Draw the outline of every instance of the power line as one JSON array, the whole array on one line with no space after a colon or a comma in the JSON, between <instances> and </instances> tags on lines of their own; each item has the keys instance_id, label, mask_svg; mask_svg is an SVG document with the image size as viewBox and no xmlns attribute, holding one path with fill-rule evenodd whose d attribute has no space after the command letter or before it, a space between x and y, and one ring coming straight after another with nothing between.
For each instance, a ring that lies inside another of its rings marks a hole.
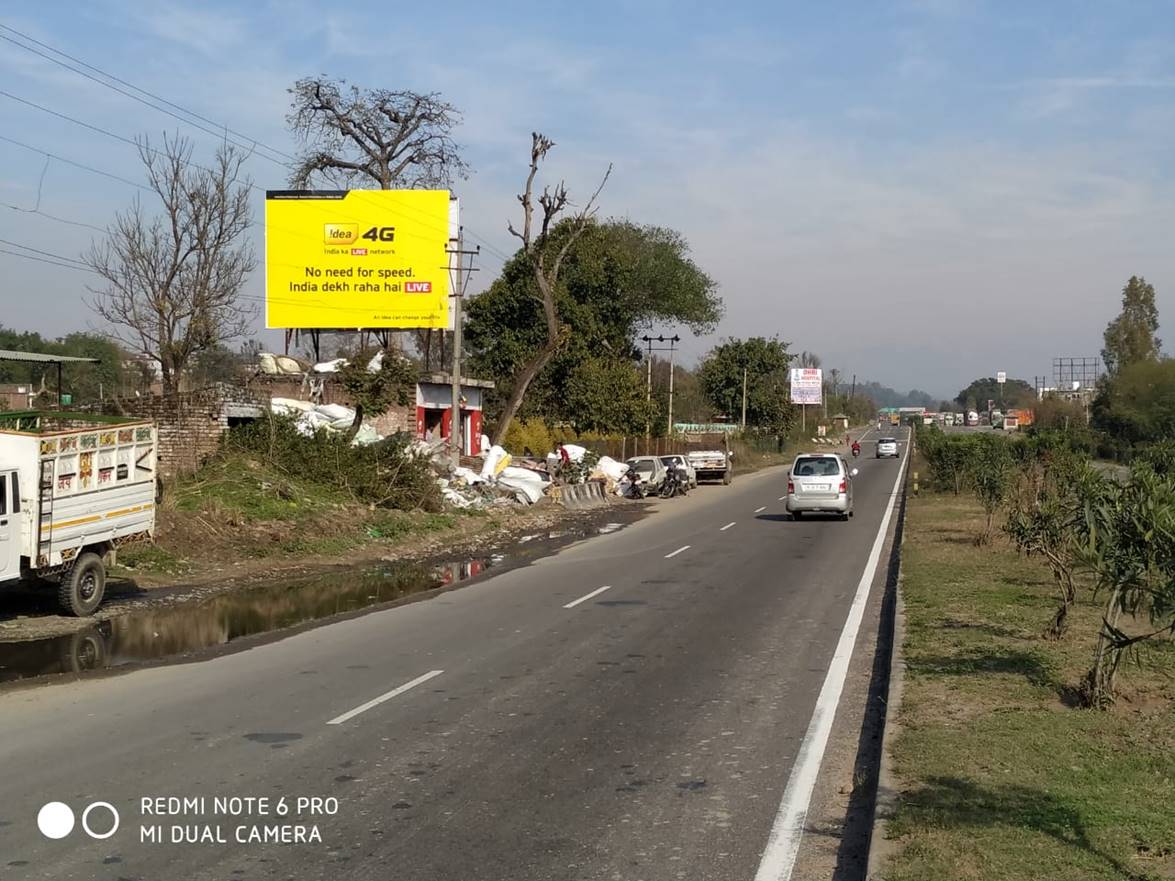
<instances>
[{"instance_id":1,"label":"power line","mask_svg":"<svg viewBox=\"0 0 1175 881\"><path fill-rule=\"evenodd\" d=\"M58 267L93 273L93 270L85 266L59 262L47 259L30 254L23 253L2 248L0 248L0 253L23 258L37 262Z\"/></svg>"},{"instance_id":2,"label":"power line","mask_svg":"<svg viewBox=\"0 0 1175 881\"><path fill-rule=\"evenodd\" d=\"M87 266L84 262L79 260L50 252L45 251L15 242L0 238L0 244L5 244L13 247L20 248L54 259L77 264L83 266Z\"/></svg>"},{"instance_id":3,"label":"power line","mask_svg":"<svg viewBox=\"0 0 1175 881\"><path fill-rule=\"evenodd\" d=\"M166 114L186 124L235 144L239 147L253 151L259 146L271 152L285 156L292 160L296 159L252 138L238 133L223 125L153 94L70 55L6 25L0 24L1 28L92 70L109 79L127 86L154 100L175 108L187 115L217 128L211 129L194 122L101 79L10 37L0 34L0 38L23 49L153 109ZM285 167L285 162L257 152L259 157ZM228 137L229 133L245 140L248 144L235 143Z\"/></svg>"},{"instance_id":4,"label":"power line","mask_svg":"<svg viewBox=\"0 0 1175 881\"><path fill-rule=\"evenodd\" d=\"M13 94L0 88L0 95L61 119L101 134L154 155L166 155L161 151L133 139ZM89 167L4 136L0 135L1 139L44 155L134 186L145 191L151 192L150 188L113 174ZM494 246L470 228L465 227L470 236L482 244L489 253L505 263L512 258ZM180 163L208 173L215 173L212 169L190 160L185 160ZM266 189L250 181L249 187L265 195ZM447 229L443 230L438 226L421 222L433 231L449 233ZM375 190L354 190L358 193L379 192ZM421 217L425 216L416 212Z\"/></svg>"},{"instance_id":5,"label":"power line","mask_svg":"<svg viewBox=\"0 0 1175 881\"><path fill-rule=\"evenodd\" d=\"M129 179L75 161L0 134L0 139L31 151L95 174L103 176L126 184L141 190L151 192L150 188Z\"/></svg>"},{"instance_id":6,"label":"power line","mask_svg":"<svg viewBox=\"0 0 1175 881\"><path fill-rule=\"evenodd\" d=\"M0 202L0 206L6 207L15 211L28 214L35 214L60 223L76 226L83 227L105 234L107 230L86 222L71 220L53 215L39 209L29 209L25 208L5 202Z\"/></svg>"}]
</instances>

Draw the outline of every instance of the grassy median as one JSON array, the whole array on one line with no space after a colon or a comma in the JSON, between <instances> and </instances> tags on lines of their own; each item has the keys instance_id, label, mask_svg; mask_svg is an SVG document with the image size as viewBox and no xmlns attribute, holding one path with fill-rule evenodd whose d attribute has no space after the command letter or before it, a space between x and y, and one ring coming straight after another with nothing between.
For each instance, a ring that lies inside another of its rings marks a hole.
<instances>
[{"instance_id":1,"label":"grassy median","mask_svg":"<svg viewBox=\"0 0 1175 881\"><path fill-rule=\"evenodd\" d=\"M1120 698L1109 711L1079 709L1074 698L1076 687L1090 666L1099 612L1087 586L1082 590L1068 637L1050 641L1040 636L1057 605L1051 575L1042 562L1020 557L1002 536L986 547L976 547L973 537L982 529L983 511L970 496L927 495L909 500L903 551L906 682L893 758L902 796L887 832L893 852L882 876L889 881L1037 879L1175 879L1175 647L1170 640L1147 645L1138 664L1125 665L1120 674Z\"/></svg>"}]
</instances>

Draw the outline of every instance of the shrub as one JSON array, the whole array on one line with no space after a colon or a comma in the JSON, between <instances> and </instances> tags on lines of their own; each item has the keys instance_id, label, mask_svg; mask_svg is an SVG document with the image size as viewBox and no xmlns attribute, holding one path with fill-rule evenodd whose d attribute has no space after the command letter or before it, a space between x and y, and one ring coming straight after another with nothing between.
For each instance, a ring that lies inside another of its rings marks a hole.
<instances>
[{"instance_id":1,"label":"shrub","mask_svg":"<svg viewBox=\"0 0 1175 881\"><path fill-rule=\"evenodd\" d=\"M298 431L292 419L278 416L268 416L231 430L223 441L228 449L258 457L269 465L295 478L346 492L357 501L377 507L406 510L421 509L429 511L441 510L439 490L429 462L412 456L409 451L409 436L401 434L367 446L351 446L348 437L321 430L308 437Z\"/></svg>"}]
</instances>

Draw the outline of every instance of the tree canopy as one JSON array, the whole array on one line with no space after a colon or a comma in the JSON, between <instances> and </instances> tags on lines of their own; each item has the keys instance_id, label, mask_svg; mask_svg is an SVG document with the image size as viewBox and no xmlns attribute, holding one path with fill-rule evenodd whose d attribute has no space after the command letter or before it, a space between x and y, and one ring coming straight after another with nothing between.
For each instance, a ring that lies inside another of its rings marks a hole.
<instances>
[{"instance_id":1,"label":"tree canopy","mask_svg":"<svg viewBox=\"0 0 1175 881\"><path fill-rule=\"evenodd\" d=\"M117 344L100 335L84 332L75 332L58 339L47 339L35 332L14 330L0 325L0 349L50 354L98 358L99 364L76 363L63 365L62 377L63 391L72 395L76 402L96 401L103 397L114 397L123 390L125 353ZM0 383L26 383L56 395L56 366L32 362L0 362Z\"/></svg>"},{"instance_id":2,"label":"tree canopy","mask_svg":"<svg viewBox=\"0 0 1175 881\"><path fill-rule=\"evenodd\" d=\"M715 282L691 260L687 243L677 231L623 220L590 221L564 258L554 299L564 334L557 352L531 383L518 414L605 431L645 431L644 376L633 368L642 355L637 337L657 322L679 324L699 333L712 330L722 312ZM490 417L495 419L518 371L548 340L541 299L530 261L520 253L510 260L488 290L468 303L465 337L472 372L498 383L490 402ZM542 247L557 255L573 228L568 221L555 225ZM618 397L605 406L602 397L590 389L599 381Z\"/></svg>"},{"instance_id":3,"label":"tree canopy","mask_svg":"<svg viewBox=\"0 0 1175 881\"><path fill-rule=\"evenodd\" d=\"M1009 378L1001 387L994 376L974 380L956 396L955 403L966 409L984 410L989 400L995 402L996 406L1013 407L1030 407L1035 403L1037 396L1034 387L1024 380Z\"/></svg>"},{"instance_id":4,"label":"tree canopy","mask_svg":"<svg viewBox=\"0 0 1175 881\"><path fill-rule=\"evenodd\" d=\"M746 339L730 339L715 347L702 362L699 372L702 387L715 409L732 421L741 420L745 376L747 425L764 431L783 432L790 425L794 409L790 402L788 369L793 357L787 350L787 344L777 338L753 337Z\"/></svg>"},{"instance_id":5,"label":"tree canopy","mask_svg":"<svg viewBox=\"0 0 1175 881\"><path fill-rule=\"evenodd\" d=\"M1143 277L1132 276L1124 287L1122 294L1122 310L1118 317L1109 323L1104 333L1103 360L1109 373L1113 374L1128 365L1144 361L1155 361L1160 357L1161 343L1157 336L1158 322L1155 289Z\"/></svg>"},{"instance_id":6,"label":"tree canopy","mask_svg":"<svg viewBox=\"0 0 1175 881\"><path fill-rule=\"evenodd\" d=\"M1131 444L1152 442L1175 436L1175 358L1157 360L1142 360L1120 365L1117 371L1104 382L1092 407L1094 425L1108 434Z\"/></svg>"}]
</instances>

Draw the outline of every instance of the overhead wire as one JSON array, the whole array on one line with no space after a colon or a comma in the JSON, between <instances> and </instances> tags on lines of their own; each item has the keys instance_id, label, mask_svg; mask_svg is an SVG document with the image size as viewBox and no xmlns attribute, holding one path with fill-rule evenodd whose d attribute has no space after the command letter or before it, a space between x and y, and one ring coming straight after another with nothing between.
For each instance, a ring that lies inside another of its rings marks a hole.
<instances>
[{"instance_id":1,"label":"overhead wire","mask_svg":"<svg viewBox=\"0 0 1175 881\"><path fill-rule=\"evenodd\" d=\"M0 24L0 28L86 67L111 80L118 82L159 102L175 108L188 116L217 127L211 129L112 84L10 37L0 33L0 38L29 52L151 108L193 127L234 144L239 147L256 151L257 146L293 161L295 157L285 154L258 141L155 95L53 47L47 45L7 25ZM254 154L284 167L286 162L258 152ZM229 133L244 140L246 144L238 143L229 138Z\"/></svg>"}]
</instances>

